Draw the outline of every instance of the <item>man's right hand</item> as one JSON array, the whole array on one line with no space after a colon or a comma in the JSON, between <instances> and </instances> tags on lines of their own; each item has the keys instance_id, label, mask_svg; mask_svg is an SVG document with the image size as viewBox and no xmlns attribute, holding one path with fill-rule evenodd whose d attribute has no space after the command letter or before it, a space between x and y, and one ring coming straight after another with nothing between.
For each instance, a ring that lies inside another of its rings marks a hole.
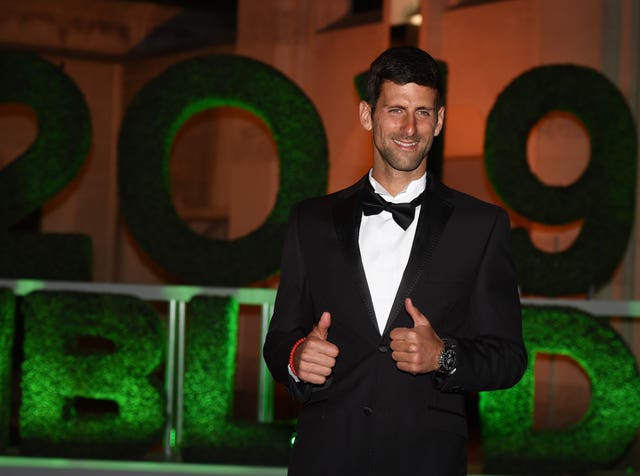
<instances>
[{"instance_id":1,"label":"man's right hand","mask_svg":"<svg viewBox=\"0 0 640 476\"><path fill-rule=\"evenodd\" d=\"M329 312L324 312L318 322L313 328L305 340L295 351L293 358L294 368L299 379L305 382L315 384L324 384L327 378L331 373L335 365L339 350L337 346L327 340L328 334L328 330L331 324L331 316Z\"/></svg>"}]
</instances>

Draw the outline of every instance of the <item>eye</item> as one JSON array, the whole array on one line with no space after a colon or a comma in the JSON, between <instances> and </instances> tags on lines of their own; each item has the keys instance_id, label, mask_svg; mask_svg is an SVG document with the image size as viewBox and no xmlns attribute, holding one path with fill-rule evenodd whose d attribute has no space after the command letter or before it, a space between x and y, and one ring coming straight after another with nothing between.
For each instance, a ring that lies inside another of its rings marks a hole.
<instances>
[{"instance_id":1,"label":"eye","mask_svg":"<svg viewBox=\"0 0 640 476\"><path fill-rule=\"evenodd\" d=\"M426 109L422 109L417 111L417 115L421 116L422 117L427 117L431 116L431 110Z\"/></svg>"}]
</instances>

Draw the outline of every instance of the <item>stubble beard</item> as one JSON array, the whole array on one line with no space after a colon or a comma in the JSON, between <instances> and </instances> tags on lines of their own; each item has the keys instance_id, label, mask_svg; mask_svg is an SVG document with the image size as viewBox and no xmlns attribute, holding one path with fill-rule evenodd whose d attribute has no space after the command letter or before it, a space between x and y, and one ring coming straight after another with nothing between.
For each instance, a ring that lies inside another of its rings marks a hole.
<instances>
[{"instance_id":1,"label":"stubble beard","mask_svg":"<svg viewBox=\"0 0 640 476\"><path fill-rule=\"evenodd\" d=\"M401 152L392 151L388 148L378 149L378 152L383 161L394 170L402 172L412 172L419 168L422 163L426 161L430 147L430 145L426 145L415 157L403 157Z\"/></svg>"}]
</instances>

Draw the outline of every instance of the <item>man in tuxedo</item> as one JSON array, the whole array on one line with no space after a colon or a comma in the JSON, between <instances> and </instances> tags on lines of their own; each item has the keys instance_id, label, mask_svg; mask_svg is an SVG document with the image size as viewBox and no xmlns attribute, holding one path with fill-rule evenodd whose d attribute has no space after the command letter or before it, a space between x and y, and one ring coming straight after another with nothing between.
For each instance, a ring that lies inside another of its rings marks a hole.
<instances>
[{"instance_id":1,"label":"man in tuxedo","mask_svg":"<svg viewBox=\"0 0 640 476\"><path fill-rule=\"evenodd\" d=\"M263 357L276 380L284 384L302 404L288 475L366 476L466 475L466 439L465 393L514 386L526 368L527 357L522 338L520 306L515 273L509 253L510 222L504 210L449 188L427 173L427 154L443 126L442 83L436 62L425 51L412 47L396 47L383 52L370 66L366 100L360 103L359 116L363 127L373 135L373 166L367 175L347 189L297 204L292 210L281 266L281 279Z\"/></svg>"}]
</instances>

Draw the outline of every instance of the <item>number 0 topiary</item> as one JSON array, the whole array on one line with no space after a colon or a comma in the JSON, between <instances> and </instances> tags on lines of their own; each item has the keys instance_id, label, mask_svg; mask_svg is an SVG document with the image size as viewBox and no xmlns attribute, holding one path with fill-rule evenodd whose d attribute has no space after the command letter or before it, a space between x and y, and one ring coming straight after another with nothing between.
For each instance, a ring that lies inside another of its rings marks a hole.
<instances>
[{"instance_id":1,"label":"number 0 topiary","mask_svg":"<svg viewBox=\"0 0 640 476\"><path fill-rule=\"evenodd\" d=\"M263 63L239 56L215 55L186 60L171 67L144 87L128 107L119 138L119 179L121 207L131 231L140 245L155 261L181 280L197 284L238 286L264 279L278 270L286 223L291 205L295 202L307 197L326 193L327 175L327 145L322 123L313 105L300 89L281 73ZM251 111L269 126L277 147L280 163L279 189L274 208L260 228L243 237L229 241L209 239L195 233L179 217L173 203L170 188L169 163L172 144L179 129L190 117L205 110L223 106L232 106Z\"/></svg>"}]
</instances>

